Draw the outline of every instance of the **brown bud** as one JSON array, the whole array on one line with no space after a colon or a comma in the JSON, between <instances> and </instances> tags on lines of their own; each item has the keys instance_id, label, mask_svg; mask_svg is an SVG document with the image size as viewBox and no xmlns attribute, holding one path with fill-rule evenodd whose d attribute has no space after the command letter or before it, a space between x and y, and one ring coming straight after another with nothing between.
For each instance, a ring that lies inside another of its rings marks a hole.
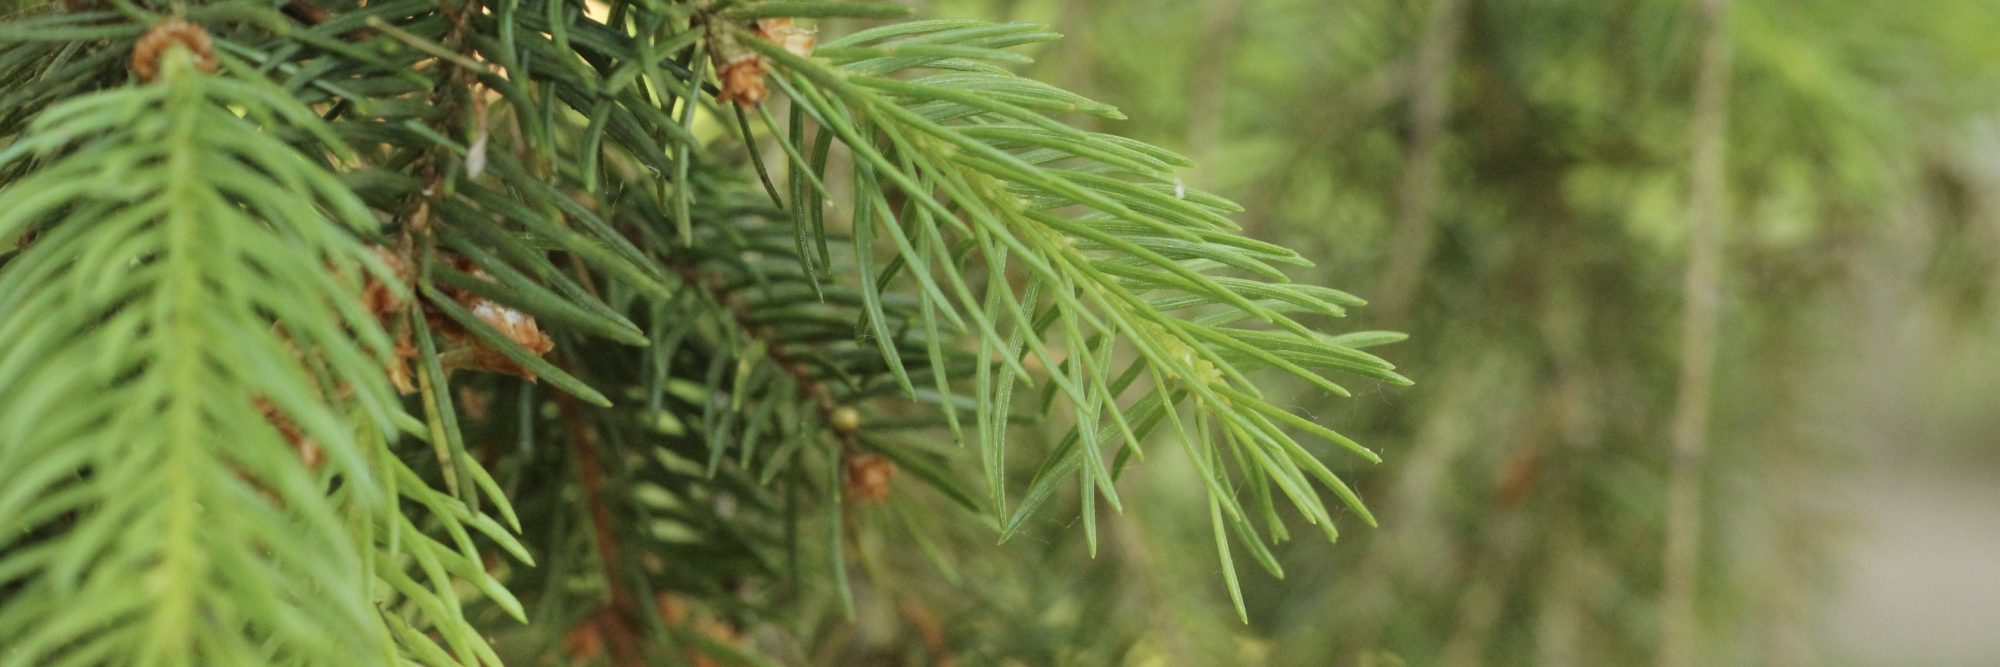
<instances>
[{"instance_id":1,"label":"brown bud","mask_svg":"<svg viewBox=\"0 0 2000 667\"><path fill-rule=\"evenodd\" d=\"M769 63L762 57L752 52L744 52L723 60L717 69L717 77L720 84L720 90L717 96L720 101L733 101L743 108L754 107L769 96L764 79L769 72Z\"/></svg>"},{"instance_id":2,"label":"brown bud","mask_svg":"<svg viewBox=\"0 0 2000 667\"><path fill-rule=\"evenodd\" d=\"M886 502L890 495L890 485L898 468L893 461L874 453L863 453L847 457L844 463L844 483L846 496L856 501L878 503Z\"/></svg>"},{"instance_id":3,"label":"brown bud","mask_svg":"<svg viewBox=\"0 0 2000 667\"><path fill-rule=\"evenodd\" d=\"M142 81L150 82L158 76L160 65L159 60L170 47L177 45L185 47L194 55L197 68L206 74L217 72L217 62L209 32L199 26L177 19L172 19L159 24L140 37L134 45L129 65L133 73Z\"/></svg>"}]
</instances>

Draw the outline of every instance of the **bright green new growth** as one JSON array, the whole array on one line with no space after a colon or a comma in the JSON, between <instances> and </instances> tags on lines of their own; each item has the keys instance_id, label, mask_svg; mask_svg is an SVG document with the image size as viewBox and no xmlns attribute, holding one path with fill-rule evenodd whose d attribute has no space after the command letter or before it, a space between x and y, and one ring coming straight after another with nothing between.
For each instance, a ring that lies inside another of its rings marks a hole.
<instances>
[{"instance_id":1,"label":"bright green new growth","mask_svg":"<svg viewBox=\"0 0 2000 667\"><path fill-rule=\"evenodd\" d=\"M964 311L985 353L1007 363L996 379L1002 385L1027 375L1008 341L1018 340L1052 369L1049 383L1072 402L1080 424L1042 471L1008 528L1048 495L1044 483L1081 467L1110 503L1118 505L1102 453L1158 422L1167 395L1184 394L1216 409L1225 436L1245 436L1254 458L1291 494L1309 487L1300 469L1325 470L1275 424L1296 422L1372 461L1374 454L1265 402L1243 372L1266 367L1282 369L1339 395L1348 393L1315 371L1337 369L1406 384L1388 363L1300 326L1287 312L1339 313L1360 301L1337 291L1290 286L1273 264L1310 264L1289 250L1242 239L1223 215L1235 207L1213 197L1176 195L1170 170L1186 161L1159 149L1071 129L1029 109L1081 110L1116 118L1116 110L979 64L1008 61L996 47L1053 37L1033 25L992 26L943 21L859 33L827 45L838 53L863 52L847 44L872 44L885 32L905 35L866 49L873 57L844 62L831 73L766 44L745 40L785 67L789 89L804 111L844 140L860 160L856 221L881 222L927 304L964 329L953 305ZM1049 307L1033 314L1011 290L988 290L985 308L966 286L966 265L932 261L918 243L967 246L997 275L1015 258ZM1139 368L1168 392L1144 394L1125 414L1117 404ZM1111 366L1114 348L1123 341L1144 361L1121 377ZM953 58L900 56L908 46L955 45ZM874 75L918 68L964 71L906 81ZM1205 467L1211 491L1237 519L1242 510ZM1060 322L1062 347L1083 356L1072 360L1051 353L1049 328ZM1269 283L1209 275L1226 266L1256 272ZM1216 303L1228 307L1191 319L1167 313ZM1227 327L1248 318L1277 326L1281 333ZM891 192L911 198L905 214L894 217L887 199ZM985 429L981 447L998 452L1001 429ZM892 369L913 395L898 355L884 348ZM1297 495L1308 517L1326 517L1318 501ZM983 401L978 413L1004 418L1006 407ZM1005 509L996 480L988 479L998 509ZM856 237L867 239L875 225L857 223ZM1346 491L1329 473L1323 476L1336 491Z\"/></svg>"},{"instance_id":2,"label":"bright green new growth","mask_svg":"<svg viewBox=\"0 0 2000 667\"><path fill-rule=\"evenodd\" d=\"M42 233L0 273L0 330L11 341L0 356L0 443L1 578L21 585L0 617L9 664L142 658L163 664L308 662L316 651L390 655L394 644L439 655L428 639L376 617L377 588L395 589L438 622L456 623L454 576L510 600L481 570L469 540L461 553L422 535L396 504L397 493L437 511L455 534L467 523L504 545L514 542L498 525L427 489L390 456L382 436L400 410L382 372L390 341L357 298L362 273L388 274L354 236L377 225L363 204L334 175L270 134L284 127L303 131L336 155L347 151L318 119L263 82L203 76L180 48L169 53L160 84L116 89L51 108L0 159L0 165L53 156L0 195L0 237L16 237L31 223ZM324 472L308 471L278 431L282 421L326 456ZM429 593L400 570L399 552L417 560L440 591ZM476 633L446 634L453 649L480 649ZM59 540L36 533L67 521Z\"/></svg>"},{"instance_id":3,"label":"bright green new growth","mask_svg":"<svg viewBox=\"0 0 2000 667\"><path fill-rule=\"evenodd\" d=\"M1075 129L1050 117L1070 111L1121 119L1116 109L1006 72L1025 57L1003 49L1056 38L1038 25L919 20L862 30L797 54L758 34L755 17L881 16L885 6L811 2L582 5L502 0L484 7L397 0L311 12L247 2L46 13L0 25L0 246L0 375L0 638L0 664L353 664L354 655L421 664L499 664L475 620L488 609L530 624L585 627L568 580L602 578L612 637L636 627L745 662L761 660L667 622L648 604L656 587L737 607L724 581L801 579L802 502L832 514L821 540L835 597L849 613L842 463L875 452L1009 537L1058 493L1076 489L1094 553L1097 500L1123 512L1114 482L1162 425L1200 473L1228 590L1243 615L1231 544L1282 577L1267 542L1287 539L1278 497L1333 539L1337 534L1322 489L1372 525L1365 506L1322 460L1338 449L1374 463L1375 453L1268 398L1255 382L1284 375L1345 397L1328 371L1399 384L1409 382L1364 348L1401 339L1379 331L1330 336L1307 323L1363 304L1346 292L1289 283L1280 267L1311 265L1295 252L1238 235L1231 203L1179 184L1184 158L1140 142ZM187 48L168 47L157 82L124 80L133 39L172 13L213 32L222 73L196 72ZM1071 424L1022 488L1007 479L1008 460L1036 456L1009 428L1020 408ZM748 58L768 65L773 100L747 110L717 99L743 92L707 67ZM538 384L450 374L482 350ZM419 304L380 314L362 295L366 286L404 288ZM528 316L555 336L547 359L504 325ZM385 371L412 356L415 395L399 400ZM860 433L825 427L838 406L865 407ZM962 485L951 462L976 457L985 473L979 492ZM945 433L965 447L930 447L896 435L907 428ZM415 275L401 276L369 247L393 248ZM484 539L512 555L512 564L481 554ZM301 463L306 448L325 453L324 467Z\"/></svg>"}]
</instances>

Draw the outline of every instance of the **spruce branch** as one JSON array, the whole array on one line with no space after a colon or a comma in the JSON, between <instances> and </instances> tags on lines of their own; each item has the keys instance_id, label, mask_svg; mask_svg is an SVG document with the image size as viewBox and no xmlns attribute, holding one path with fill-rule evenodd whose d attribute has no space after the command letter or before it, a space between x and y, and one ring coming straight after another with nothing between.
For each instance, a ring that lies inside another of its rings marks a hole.
<instances>
[{"instance_id":1,"label":"spruce branch","mask_svg":"<svg viewBox=\"0 0 2000 667\"><path fill-rule=\"evenodd\" d=\"M432 489L390 449L387 437L409 427L386 378L392 351L378 290L392 303L407 294L391 266L361 241L378 226L364 204L325 164L351 164L356 156L315 114L212 45L203 28L168 20L134 42L131 70L152 83L87 95L42 112L22 139L0 154L0 168L35 165L1 193L0 238L34 227L39 239L0 269L7 332L22 343L6 350L0 420L9 424L0 459L31 476L5 480L18 512L0 547L0 567L24 585L0 614L11 641L0 657L30 663L104 655L174 664L223 662L316 663L334 655L413 659L430 664L498 664L498 658L463 617L460 586L468 583L516 618L520 607L487 571L470 534L477 533L524 561L531 560L502 523ZM520 524L489 476L474 466L464 477L469 494L485 493L515 530ZM71 417L49 422L35 414L63 405ZM401 600L377 609L374 597L384 590ZM449 544L425 534L434 528L450 534ZM114 538L129 525L150 529Z\"/></svg>"},{"instance_id":2,"label":"spruce branch","mask_svg":"<svg viewBox=\"0 0 2000 667\"><path fill-rule=\"evenodd\" d=\"M1016 60L998 48L1047 38L1036 26L939 23L862 32L829 43L809 60L746 32L738 42L771 60L797 113L810 118L854 152L858 184L853 205L858 245L879 225L925 304L961 328L968 319L988 356L1022 346L1052 370L1045 382L1077 412L1076 424L1031 483L1022 504L1004 516L1004 536L1011 534L1072 475L1083 485L1085 533L1094 536L1093 495L1121 508L1112 480L1144 436L1183 404L1216 424L1180 434L1191 444L1219 513L1254 537L1216 453L1226 450L1258 492L1273 486L1331 539L1338 533L1313 484L1328 488L1363 519L1372 521L1356 494L1287 431L1296 428L1373 461L1375 454L1270 402L1245 373L1258 368L1277 369L1340 396L1348 391L1320 375L1330 369L1406 384L1387 362L1302 325L1289 312L1339 313L1361 301L1337 292L1291 286L1273 264L1306 264L1296 253L1238 238L1223 214L1234 205L1172 185L1166 169L1185 161L1157 149L1074 130L1043 114L1071 110L1117 119L1116 110L987 66ZM957 265L918 251L916 241L953 248L949 235L970 246L992 276L983 299L971 290ZM1007 369L985 379L1004 385L981 389L980 414L1006 414L1005 386L1028 375L1017 353L999 356ZM1011 257L1024 267L1031 285L1017 296L1002 271ZM987 428L983 450L1004 452L1004 429ZM907 199L910 215L894 216L884 194L892 190ZM905 80L884 75L913 68L950 72ZM1142 373L1158 391L1125 398ZM1138 359L1122 372L1113 367L1122 344ZM1273 330L1223 326L1242 320L1260 322ZM1041 313L1023 296L1031 292L1047 301ZM1255 280L1217 274L1222 269L1250 273ZM1199 306L1193 318L1169 312ZM901 361L884 352L899 374ZM1062 340L1065 354L1047 343Z\"/></svg>"},{"instance_id":3,"label":"spruce branch","mask_svg":"<svg viewBox=\"0 0 2000 667\"><path fill-rule=\"evenodd\" d=\"M0 238L40 237L0 260L1 329L31 343L0 353L0 377L28 380L0 393L1 458L0 505L24 507L25 536L1 535L0 625L34 639L5 657L83 659L144 635L146 656L226 661L255 650L272 662L311 664L358 654L428 665L499 663L475 619L589 620L615 664L636 664L659 645L757 663L724 632L693 627L665 611L674 593L699 593L707 612L768 621L815 594L855 614L847 563L866 506L887 503L941 570L952 571L890 489L892 474L939 494L941 510L1012 537L1051 499L1072 488L1094 553L1098 502L1123 512L1116 481L1161 427L1181 442L1203 481L1226 583L1242 611L1233 550L1282 575L1267 542L1288 539L1275 505L1287 501L1330 538L1336 535L1325 491L1370 523L1366 508L1321 459L1340 449L1374 462L1372 451L1270 399L1253 375L1263 370L1345 396L1329 372L1394 383L1409 382L1366 348L1400 339L1377 331L1328 336L1317 325L1363 303L1346 292L1288 282L1299 254L1238 235L1230 202L1178 184L1187 160L1157 147L1065 125L1061 113L1123 118L1114 107L1007 73L1027 58L1006 49L1057 37L1038 25L919 20L871 28L822 44L796 17L883 17L900 7L844 2L613 3L602 8L541 0L245 3L225 0L186 9L210 33L144 36L157 17L140 4L0 24L0 83L0 203ZM98 607L41 618L68 575L132 586L138 578L100 544L107 518L139 512L111 484L135 480L180 493L161 505L180 539L173 581L209 587L165 600L212 627L132 624ZM1009 484L1008 461L1033 456L1013 438L1013 423L1052 414L1068 427L1025 484ZM200 561L221 557L299 576L268 589L223 588ZM234 502L281 481L272 501L223 504L182 479L193 470L238 470ZM156 83L133 85L120 59L137 45L171 54ZM202 465L140 469L106 462L142 443ZM737 165L703 121L731 116L752 165ZM170 369L204 383L165 384L152 402L112 403ZM579 613L568 583L602 579L606 594ZM198 212L218 248L176 245ZM45 426L19 421L55 401L81 406ZM56 371L111 351L94 376ZM188 508L232 520L191 528ZM782 581L782 594L746 595L746 586ZM977 458L985 489L956 473ZM195 426L148 434L164 415ZM546 433L567 433L568 447L538 448ZM485 557L493 546L541 572ZM298 461L308 442L324 453L324 464ZM502 390L519 390L517 405L495 411ZM52 444L72 437L93 445L59 453ZM602 573L576 575L593 550ZM167 355L195 349L206 366Z\"/></svg>"},{"instance_id":4,"label":"spruce branch","mask_svg":"<svg viewBox=\"0 0 2000 667\"><path fill-rule=\"evenodd\" d=\"M393 510L392 488L369 461L381 455L365 433L385 430L397 409L382 374L389 340L359 303L359 277L383 270L352 236L374 222L335 177L264 129L281 123L332 139L304 107L284 106L256 84L202 74L189 40L174 39L151 53L159 81L85 96L40 114L28 136L0 155L0 165L35 156L50 160L0 193L0 237L40 224L42 237L0 271L0 306L10 344L0 358L1 487L7 490L0 569L25 586L0 613L0 632L11 638L0 655L15 664L92 655L178 664L270 659L295 662L334 645L356 656L389 652L389 638L370 602L366 544L353 530ZM275 419L308 437L326 455L323 471L301 466ZM326 496L328 479L338 480L351 505Z\"/></svg>"}]
</instances>

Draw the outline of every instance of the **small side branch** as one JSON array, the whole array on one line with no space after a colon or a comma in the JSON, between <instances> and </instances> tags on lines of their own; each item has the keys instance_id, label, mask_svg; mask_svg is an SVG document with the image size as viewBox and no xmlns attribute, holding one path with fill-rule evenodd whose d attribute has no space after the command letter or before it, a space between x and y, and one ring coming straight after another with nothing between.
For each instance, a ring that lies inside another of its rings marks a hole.
<instances>
[{"instance_id":1,"label":"small side branch","mask_svg":"<svg viewBox=\"0 0 2000 667\"><path fill-rule=\"evenodd\" d=\"M811 402L816 408L823 423L837 427L830 430L841 440L844 451L853 452L858 450L855 433L838 427L835 416L843 406L834 396L832 390L819 379L805 362L795 359L778 342L760 335L756 329L754 319L741 304L734 301L704 274L694 268L683 268L678 272L686 284L700 288L710 301L722 308L729 317L729 323L747 340L764 340L766 357L792 380L800 399Z\"/></svg>"}]
</instances>

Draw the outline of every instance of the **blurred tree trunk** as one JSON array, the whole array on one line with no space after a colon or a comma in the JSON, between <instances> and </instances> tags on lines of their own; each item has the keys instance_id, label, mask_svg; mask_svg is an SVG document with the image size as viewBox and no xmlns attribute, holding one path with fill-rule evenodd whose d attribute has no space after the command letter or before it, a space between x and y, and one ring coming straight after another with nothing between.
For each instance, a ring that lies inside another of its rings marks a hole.
<instances>
[{"instance_id":1,"label":"blurred tree trunk","mask_svg":"<svg viewBox=\"0 0 2000 667\"><path fill-rule=\"evenodd\" d=\"M1662 630L1659 658L1661 667L1681 667L1695 663L1700 644L1699 619L1695 607L1703 509L1701 500L1716 351L1722 266L1721 227L1725 206L1725 148L1731 52L1728 18L1729 0L1699 0L1697 15L1702 37L1693 101L1688 218L1689 259L1685 275L1679 389L1672 425L1667 515L1663 553Z\"/></svg>"},{"instance_id":2,"label":"blurred tree trunk","mask_svg":"<svg viewBox=\"0 0 2000 667\"><path fill-rule=\"evenodd\" d=\"M1464 0L1437 0L1431 9L1423 39L1415 57L1407 144L1396 202L1397 225L1381 293L1384 326L1400 327L1409 315L1428 262L1436 229L1430 214L1436 188L1440 144L1450 107L1451 78L1463 17Z\"/></svg>"},{"instance_id":3,"label":"blurred tree trunk","mask_svg":"<svg viewBox=\"0 0 2000 667\"><path fill-rule=\"evenodd\" d=\"M1202 36L1206 39L1205 56L1197 58L1188 120L1187 147L1199 169L1213 170L1224 135L1228 78L1234 58L1243 9L1243 0L1213 0L1208 6L1203 22Z\"/></svg>"}]
</instances>

